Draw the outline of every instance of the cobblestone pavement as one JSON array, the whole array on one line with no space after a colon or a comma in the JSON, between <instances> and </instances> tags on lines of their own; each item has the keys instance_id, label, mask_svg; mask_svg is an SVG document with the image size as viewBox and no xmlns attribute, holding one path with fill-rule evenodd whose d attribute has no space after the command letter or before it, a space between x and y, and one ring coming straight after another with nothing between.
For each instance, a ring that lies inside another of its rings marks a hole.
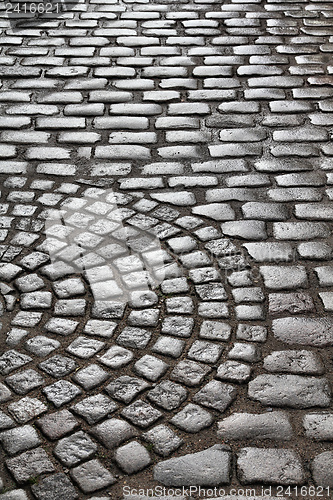
<instances>
[{"instance_id":1,"label":"cobblestone pavement","mask_svg":"<svg viewBox=\"0 0 333 500\"><path fill-rule=\"evenodd\" d=\"M1 186L0 223L0 311L2 315L0 367L1 500L123 499L128 489L163 487L168 489L192 486L244 489L231 499L243 499L247 488L256 488L257 498L331 498L333 485L333 418L330 385L332 381L333 309L332 227L333 205L333 2L328 0L233 0L217 1L92 0L66 4L66 11L25 18L23 12L8 16L2 3L1 18L0 164ZM192 489L191 499L205 498Z\"/></svg>"}]
</instances>

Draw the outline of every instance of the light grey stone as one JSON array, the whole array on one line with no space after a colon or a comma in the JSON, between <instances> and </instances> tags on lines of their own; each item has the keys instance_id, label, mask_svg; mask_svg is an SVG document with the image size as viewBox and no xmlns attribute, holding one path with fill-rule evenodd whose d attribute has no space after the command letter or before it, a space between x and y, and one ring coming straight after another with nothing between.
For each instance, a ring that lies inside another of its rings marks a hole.
<instances>
[{"instance_id":1,"label":"light grey stone","mask_svg":"<svg viewBox=\"0 0 333 500\"><path fill-rule=\"evenodd\" d=\"M288 350L286 351L275 351L265 357L263 367L270 372L291 373L296 374L319 375L324 374L324 367L318 355L310 351L304 350Z\"/></svg>"},{"instance_id":2,"label":"light grey stone","mask_svg":"<svg viewBox=\"0 0 333 500\"><path fill-rule=\"evenodd\" d=\"M281 449L246 448L242 448L238 454L237 464L238 472L238 476L242 484L263 483L282 485L296 485L303 484L305 480L305 474L299 457L293 450Z\"/></svg>"},{"instance_id":3,"label":"light grey stone","mask_svg":"<svg viewBox=\"0 0 333 500\"><path fill-rule=\"evenodd\" d=\"M73 434L58 441L57 445L55 446L54 451L55 456L59 459L61 463L68 467L71 467L90 457L96 453L97 449L97 445L91 440L87 434L82 431L76 432L78 433Z\"/></svg>"},{"instance_id":4,"label":"light grey stone","mask_svg":"<svg viewBox=\"0 0 333 500\"><path fill-rule=\"evenodd\" d=\"M70 475L84 493L90 493L109 486L115 483L116 481L115 477L97 460L91 460L79 466L74 468L70 471Z\"/></svg>"},{"instance_id":5,"label":"light grey stone","mask_svg":"<svg viewBox=\"0 0 333 500\"><path fill-rule=\"evenodd\" d=\"M189 454L176 458L172 458L158 464L154 467L154 479L158 482L167 486L187 486L196 485L213 487L220 484L229 484L230 480L231 470L230 466L231 458L230 453L223 445L216 445L212 447L200 452Z\"/></svg>"},{"instance_id":6,"label":"light grey stone","mask_svg":"<svg viewBox=\"0 0 333 500\"><path fill-rule=\"evenodd\" d=\"M329 451L317 455L313 460L312 463L312 473L314 481L317 486L321 486L325 488L330 487L328 488L333 488L333 452Z\"/></svg>"},{"instance_id":7,"label":"light grey stone","mask_svg":"<svg viewBox=\"0 0 333 500\"><path fill-rule=\"evenodd\" d=\"M123 420L115 418L111 418L106 420L92 428L91 432L106 448L111 449L115 448L124 441L136 436L137 432L133 426Z\"/></svg>"},{"instance_id":8,"label":"light grey stone","mask_svg":"<svg viewBox=\"0 0 333 500\"><path fill-rule=\"evenodd\" d=\"M197 405L191 403L186 406L170 420L172 424L186 432L196 433L205 428L210 426L213 422L213 416L207 411L203 409L198 405Z\"/></svg>"},{"instance_id":9,"label":"light grey stone","mask_svg":"<svg viewBox=\"0 0 333 500\"><path fill-rule=\"evenodd\" d=\"M180 447L183 442L170 428L164 425L158 425L150 430L143 434L142 433L142 438L153 446L154 451L160 455L164 456L168 456L174 451Z\"/></svg>"},{"instance_id":10,"label":"light grey stone","mask_svg":"<svg viewBox=\"0 0 333 500\"><path fill-rule=\"evenodd\" d=\"M222 383L216 380L212 380L206 384L203 388L194 395L193 401L207 407L212 408L220 412L224 412L230 405L235 399L237 394L237 390L232 386L228 384Z\"/></svg>"},{"instance_id":11,"label":"light grey stone","mask_svg":"<svg viewBox=\"0 0 333 500\"><path fill-rule=\"evenodd\" d=\"M15 479L20 484L25 483L31 478L47 472L53 472L55 468L43 448L37 448L33 450L30 450L14 458L6 459L6 465Z\"/></svg>"},{"instance_id":12,"label":"light grey stone","mask_svg":"<svg viewBox=\"0 0 333 500\"><path fill-rule=\"evenodd\" d=\"M42 478L37 484L33 484L31 488L35 497L39 500L74 500L80 497L79 496L70 480L68 478L64 473L58 473Z\"/></svg>"},{"instance_id":13,"label":"light grey stone","mask_svg":"<svg viewBox=\"0 0 333 500\"><path fill-rule=\"evenodd\" d=\"M290 317L274 319L272 322L272 327L275 338L288 344L297 344L318 347L333 346L333 322L331 316L323 317Z\"/></svg>"},{"instance_id":14,"label":"light grey stone","mask_svg":"<svg viewBox=\"0 0 333 500\"><path fill-rule=\"evenodd\" d=\"M33 448L39 445L41 441L36 431L33 427L29 425L24 426L10 429L0 433L0 441L5 450L11 455Z\"/></svg>"},{"instance_id":15,"label":"light grey stone","mask_svg":"<svg viewBox=\"0 0 333 500\"><path fill-rule=\"evenodd\" d=\"M136 441L133 441L117 449L115 453L115 460L118 465L122 470L128 474L132 474L138 472L147 467L151 463L151 459L149 454L145 447Z\"/></svg>"},{"instance_id":16,"label":"light grey stone","mask_svg":"<svg viewBox=\"0 0 333 500\"><path fill-rule=\"evenodd\" d=\"M331 391L326 378L304 377L297 375L259 375L249 383L248 392L250 398L261 402L261 404L268 406L286 406L292 408L298 408L325 407L329 406L331 397Z\"/></svg>"},{"instance_id":17,"label":"light grey stone","mask_svg":"<svg viewBox=\"0 0 333 500\"><path fill-rule=\"evenodd\" d=\"M293 431L287 415L283 412L277 411L261 414L241 413L234 413L218 423L218 429L217 434L221 439L242 440L248 439L255 440L263 440L267 439L280 441L289 440L293 438Z\"/></svg>"},{"instance_id":18,"label":"light grey stone","mask_svg":"<svg viewBox=\"0 0 333 500\"><path fill-rule=\"evenodd\" d=\"M304 426L306 436L317 441L333 441L333 413L311 413L303 416L303 428Z\"/></svg>"}]
</instances>

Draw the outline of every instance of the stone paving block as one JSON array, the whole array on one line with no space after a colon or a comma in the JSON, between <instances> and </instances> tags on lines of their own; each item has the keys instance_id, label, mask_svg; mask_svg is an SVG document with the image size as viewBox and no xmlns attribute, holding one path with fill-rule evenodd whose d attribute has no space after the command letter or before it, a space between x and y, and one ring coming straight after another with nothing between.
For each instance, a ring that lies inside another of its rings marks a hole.
<instances>
[{"instance_id":1,"label":"stone paving block","mask_svg":"<svg viewBox=\"0 0 333 500\"><path fill-rule=\"evenodd\" d=\"M159 482L167 486L188 486L192 485L211 486L215 486L215 484L229 484L231 471L230 468L230 454L229 449L221 445L216 445L203 451L186 455L176 458L167 460L158 464L154 468L154 479Z\"/></svg>"},{"instance_id":2,"label":"stone paving block","mask_svg":"<svg viewBox=\"0 0 333 500\"><path fill-rule=\"evenodd\" d=\"M289 420L286 414L282 412L275 411L270 413L257 414L243 413L234 413L230 416L218 422L218 436L224 439L234 439L239 440L248 439L263 440L268 439L278 441L291 440L293 436L293 431Z\"/></svg>"},{"instance_id":3,"label":"stone paving block","mask_svg":"<svg viewBox=\"0 0 333 500\"><path fill-rule=\"evenodd\" d=\"M0 433L0 441L5 450L11 455L33 448L39 445L41 441L37 433L34 428L30 425L25 425L25 426L14 428L16 429L10 429Z\"/></svg>"},{"instance_id":4,"label":"stone paving block","mask_svg":"<svg viewBox=\"0 0 333 500\"><path fill-rule=\"evenodd\" d=\"M293 408L327 407L330 403L331 391L328 382L325 378L305 377L298 375L259 375L249 383L248 388L249 397L262 403L267 406L285 406Z\"/></svg>"},{"instance_id":5,"label":"stone paving block","mask_svg":"<svg viewBox=\"0 0 333 500\"><path fill-rule=\"evenodd\" d=\"M150 456L146 448L136 441L133 441L117 449L115 456L115 460L118 466L124 471L128 474L132 474L137 472L143 469L148 466L151 462Z\"/></svg>"},{"instance_id":6,"label":"stone paving block","mask_svg":"<svg viewBox=\"0 0 333 500\"><path fill-rule=\"evenodd\" d=\"M325 488L329 487L331 488L333 484L332 469L332 464L333 456L332 452L328 451L320 454L315 457L312 462L312 474L316 485L325 487Z\"/></svg>"},{"instance_id":7,"label":"stone paving block","mask_svg":"<svg viewBox=\"0 0 333 500\"><path fill-rule=\"evenodd\" d=\"M48 407L37 398L26 397L18 401L11 403L8 407L8 411L13 415L16 421L22 424L34 418L47 411Z\"/></svg>"},{"instance_id":8,"label":"stone paving block","mask_svg":"<svg viewBox=\"0 0 333 500\"><path fill-rule=\"evenodd\" d=\"M92 428L91 432L106 448L111 449L115 448L125 441L137 435L135 428L125 421L117 418L110 418L97 425Z\"/></svg>"},{"instance_id":9,"label":"stone paving block","mask_svg":"<svg viewBox=\"0 0 333 500\"><path fill-rule=\"evenodd\" d=\"M42 479L36 484L32 485L32 490L34 494L38 500L74 500L80 497L78 494L72 483L64 473L57 473L50 476L48 476Z\"/></svg>"},{"instance_id":10,"label":"stone paving block","mask_svg":"<svg viewBox=\"0 0 333 500\"><path fill-rule=\"evenodd\" d=\"M238 476L242 484L249 484L258 482L271 484L292 485L304 484L305 478L305 474L298 455L294 451L286 449L243 448L239 451L237 462Z\"/></svg>"},{"instance_id":11,"label":"stone paving block","mask_svg":"<svg viewBox=\"0 0 333 500\"><path fill-rule=\"evenodd\" d=\"M90 457L95 454L97 450L97 446L89 437L89 436L82 431L76 433L62 439L58 441L54 449L55 456L59 459L61 463L68 467L71 467Z\"/></svg>"},{"instance_id":12,"label":"stone paving block","mask_svg":"<svg viewBox=\"0 0 333 500\"><path fill-rule=\"evenodd\" d=\"M28 451L17 456L17 457L6 460L6 465L16 480L19 484L26 483L29 479L44 473L52 472L56 469L43 448L36 448L36 449Z\"/></svg>"},{"instance_id":13,"label":"stone paving block","mask_svg":"<svg viewBox=\"0 0 333 500\"><path fill-rule=\"evenodd\" d=\"M296 344L300 345L324 347L332 344L333 331L330 317L322 317L314 318L300 316L302 317L290 317L274 319L272 323L272 327L274 335L276 338L288 344Z\"/></svg>"},{"instance_id":14,"label":"stone paving block","mask_svg":"<svg viewBox=\"0 0 333 500\"><path fill-rule=\"evenodd\" d=\"M305 431L305 435L309 438L311 438L317 441L331 441L333 433L332 430L333 415L330 413L308 413L303 418L303 426Z\"/></svg>"},{"instance_id":15,"label":"stone paving block","mask_svg":"<svg viewBox=\"0 0 333 500\"><path fill-rule=\"evenodd\" d=\"M172 452L179 448L183 442L170 428L164 425L158 425L150 430L143 434L142 433L142 438L153 446L153 450L160 455L164 456L169 456Z\"/></svg>"},{"instance_id":16,"label":"stone paving block","mask_svg":"<svg viewBox=\"0 0 333 500\"><path fill-rule=\"evenodd\" d=\"M37 420L36 424L41 430L49 439L54 440L61 438L65 435L76 429L79 425L79 423L75 417L67 410L65 409L42 417Z\"/></svg>"},{"instance_id":17,"label":"stone paving block","mask_svg":"<svg viewBox=\"0 0 333 500\"><path fill-rule=\"evenodd\" d=\"M92 460L72 469L70 474L73 479L79 486L81 490L85 493L90 493L95 491L109 486L116 482L115 477L97 460Z\"/></svg>"},{"instance_id":18,"label":"stone paving block","mask_svg":"<svg viewBox=\"0 0 333 500\"><path fill-rule=\"evenodd\" d=\"M320 375L324 373L324 368L321 359L313 352L305 350L289 350L287 351L275 351L265 357L263 367L270 372L284 372L297 374Z\"/></svg>"},{"instance_id":19,"label":"stone paving block","mask_svg":"<svg viewBox=\"0 0 333 500\"><path fill-rule=\"evenodd\" d=\"M70 408L77 414L85 419L89 424L93 424L97 422L106 416L114 412L117 409L118 405L108 398L108 397L101 394L98 394L84 399L75 405Z\"/></svg>"}]
</instances>

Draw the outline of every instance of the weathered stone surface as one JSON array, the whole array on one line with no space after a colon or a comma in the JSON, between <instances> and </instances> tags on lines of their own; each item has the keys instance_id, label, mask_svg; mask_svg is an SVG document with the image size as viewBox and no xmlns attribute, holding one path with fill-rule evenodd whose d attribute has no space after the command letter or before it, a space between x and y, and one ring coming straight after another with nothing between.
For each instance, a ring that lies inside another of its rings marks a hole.
<instances>
[{"instance_id":1,"label":"weathered stone surface","mask_svg":"<svg viewBox=\"0 0 333 500\"><path fill-rule=\"evenodd\" d=\"M250 398L258 401L267 406L277 406L294 408L329 407L331 396L331 391L326 378L304 377L297 375L260 375L249 383L248 392Z\"/></svg>"},{"instance_id":2,"label":"weathered stone surface","mask_svg":"<svg viewBox=\"0 0 333 500\"><path fill-rule=\"evenodd\" d=\"M154 479L160 483L167 486L188 486L192 485L211 486L215 486L221 484L229 484L231 471L230 453L226 447L220 445L216 445L203 451L168 460L157 464L154 468Z\"/></svg>"},{"instance_id":3,"label":"weathered stone surface","mask_svg":"<svg viewBox=\"0 0 333 500\"><path fill-rule=\"evenodd\" d=\"M72 469L70 475L79 486L81 490L85 493L90 493L109 486L116 482L115 477L97 460L92 460Z\"/></svg>"},{"instance_id":4,"label":"weathered stone surface","mask_svg":"<svg viewBox=\"0 0 333 500\"><path fill-rule=\"evenodd\" d=\"M328 487L333 488L333 452L328 451L318 455L313 459L312 464L312 474L316 485L325 487L326 488Z\"/></svg>"},{"instance_id":5,"label":"weathered stone surface","mask_svg":"<svg viewBox=\"0 0 333 500\"><path fill-rule=\"evenodd\" d=\"M242 440L246 439L257 440L263 440L267 439L279 441L280 440L290 440L293 436L293 431L289 420L286 414L283 412L274 411L274 412L260 414L240 413L234 413L218 423L218 436L222 439L231 439Z\"/></svg>"},{"instance_id":6,"label":"weathered stone surface","mask_svg":"<svg viewBox=\"0 0 333 500\"><path fill-rule=\"evenodd\" d=\"M24 426L4 431L0 435L0 441L5 450L11 455L33 448L42 443L36 431L33 427L29 425Z\"/></svg>"},{"instance_id":7,"label":"weathered stone surface","mask_svg":"<svg viewBox=\"0 0 333 500\"><path fill-rule=\"evenodd\" d=\"M314 318L308 317L293 317L281 318L273 320L272 325L274 335L277 339L289 344L295 344L319 347L327 347L333 345L333 322L330 316Z\"/></svg>"},{"instance_id":8,"label":"weathered stone surface","mask_svg":"<svg viewBox=\"0 0 333 500\"><path fill-rule=\"evenodd\" d=\"M53 472L55 469L46 452L41 448L36 448L36 449L28 451L14 458L6 460L6 464L8 468L13 475L16 481L20 484L27 482L31 478L47 472Z\"/></svg>"},{"instance_id":9,"label":"weathered stone surface","mask_svg":"<svg viewBox=\"0 0 333 500\"><path fill-rule=\"evenodd\" d=\"M62 473L59 473L46 477L42 479L36 484L32 485L32 490L34 494L38 500L74 500L80 497L79 496L73 485L66 475Z\"/></svg>"},{"instance_id":10,"label":"weathered stone surface","mask_svg":"<svg viewBox=\"0 0 333 500\"><path fill-rule=\"evenodd\" d=\"M59 441L54 449L54 454L62 463L68 467L70 467L77 464L83 460L88 458L92 456L97 450L97 446L89 437L89 436L82 431L76 433L64 438Z\"/></svg>"},{"instance_id":11,"label":"weathered stone surface","mask_svg":"<svg viewBox=\"0 0 333 500\"><path fill-rule=\"evenodd\" d=\"M333 441L333 413L311 413L303 416L303 424L305 431L306 436L313 439L317 441Z\"/></svg>"},{"instance_id":12,"label":"weathered stone surface","mask_svg":"<svg viewBox=\"0 0 333 500\"><path fill-rule=\"evenodd\" d=\"M284 485L294 485L303 484L305 480L305 474L302 467L300 459L296 453L292 450L278 449L248 448L242 448L238 454L237 464L238 476L242 484L258 483Z\"/></svg>"},{"instance_id":13,"label":"weathered stone surface","mask_svg":"<svg viewBox=\"0 0 333 500\"><path fill-rule=\"evenodd\" d=\"M109 449L113 449L123 442L132 437L136 436L137 432L134 427L129 424L123 420L112 418L113 419L108 419L92 428L92 434L97 437L98 440L101 441L104 446Z\"/></svg>"},{"instance_id":14,"label":"weathered stone surface","mask_svg":"<svg viewBox=\"0 0 333 500\"><path fill-rule=\"evenodd\" d=\"M132 474L137 472L143 469L148 466L151 462L150 456L146 448L136 441L133 441L117 449L115 455L115 459L119 467L123 470L128 474Z\"/></svg>"},{"instance_id":15,"label":"weathered stone surface","mask_svg":"<svg viewBox=\"0 0 333 500\"><path fill-rule=\"evenodd\" d=\"M314 310L314 304L312 299L310 295L303 292L297 292L295 293L284 294L280 293L275 293L269 294L269 313L273 315L277 315L281 313L299 314Z\"/></svg>"},{"instance_id":16,"label":"weathered stone surface","mask_svg":"<svg viewBox=\"0 0 333 500\"><path fill-rule=\"evenodd\" d=\"M324 367L320 358L313 352L305 350L289 350L287 351L274 351L264 359L264 368L270 372L301 374L316 375L320 375L324 373Z\"/></svg>"}]
</instances>

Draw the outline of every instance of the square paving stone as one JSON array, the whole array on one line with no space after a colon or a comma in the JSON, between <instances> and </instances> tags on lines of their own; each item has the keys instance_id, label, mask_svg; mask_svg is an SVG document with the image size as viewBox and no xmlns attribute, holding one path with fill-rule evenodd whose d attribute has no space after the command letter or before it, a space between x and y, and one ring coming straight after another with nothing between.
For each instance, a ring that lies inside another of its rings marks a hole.
<instances>
[{"instance_id":1,"label":"square paving stone","mask_svg":"<svg viewBox=\"0 0 333 500\"><path fill-rule=\"evenodd\" d=\"M168 380L163 381L150 391L149 391L147 396L150 401L163 408L167 410L172 410L178 408L187 397L187 390L180 385L175 383Z\"/></svg>"},{"instance_id":2,"label":"square paving stone","mask_svg":"<svg viewBox=\"0 0 333 500\"><path fill-rule=\"evenodd\" d=\"M45 336L39 335L28 339L25 343L25 348L30 352L36 355L41 357L46 356L56 349L61 345L59 341L47 337Z\"/></svg>"},{"instance_id":3,"label":"square paving stone","mask_svg":"<svg viewBox=\"0 0 333 500\"><path fill-rule=\"evenodd\" d=\"M188 352L188 357L197 361L208 363L215 363L219 359L221 355L223 350L223 346L209 342L197 340L192 345Z\"/></svg>"},{"instance_id":4,"label":"square paving stone","mask_svg":"<svg viewBox=\"0 0 333 500\"><path fill-rule=\"evenodd\" d=\"M10 376L6 378L6 383L18 394L25 394L30 391L44 384L45 382L44 378L40 374L34 370L28 369L15 374Z\"/></svg>"},{"instance_id":5,"label":"square paving stone","mask_svg":"<svg viewBox=\"0 0 333 500\"><path fill-rule=\"evenodd\" d=\"M169 365L160 359L150 355L146 355L141 358L135 363L133 368L135 372L139 375L144 377L151 381L155 381L159 379L168 369Z\"/></svg>"},{"instance_id":6,"label":"square paving stone","mask_svg":"<svg viewBox=\"0 0 333 500\"><path fill-rule=\"evenodd\" d=\"M130 474L136 473L145 468L151 463L151 459L149 454L146 448L136 441L133 441L117 449L114 457L117 464L125 473Z\"/></svg>"},{"instance_id":7,"label":"square paving stone","mask_svg":"<svg viewBox=\"0 0 333 500\"><path fill-rule=\"evenodd\" d=\"M116 322L109 321L95 320L90 319L86 324L84 329L84 333L91 335L94 335L107 338L111 338L117 326Z\"/></svg>"},{"instance_id":8,"label":"square paving stone","mask_svg":"<svg viewBox=\"0 0 333 500\"><path fill-rule=\"evenodd\" d=\"M177 382L183 383L188 386L195 386L200 384L208 373L212 370L210 367L188 360L181 360L175 367L172 371L170 375L171 379Z\"/></svg>"},{"instance_id":9,"label":"square paving stone","mask_svg":"<svg viewBox=\"0 0 333 500\"><path fill-rule=\"evenodd\" d=\"M183 440L178 437L170 428L164 425L158 425L150 430L143 434L142 433L142 438L153 446L153 450L160 455L165 457L170 455L174 451L180 447L183 442Z\"/></svg>"},{"instance_id":10,"label":"square paving stone","mask_svg":"<svg viewBox=\"0 0 333 500\"><path fill-rule=\"evenodd\" d=\"M117 343L121 345L121 346L139 349L142 349L146 347L152 335L152 333L147 330L142 329L133 327L125 327L121 333L117 338Z\"/></svg>"},{"instance_id":11,"label":"square paving stone","mask_svg":"<svg viewBox=\"0 0 333 500\"><path fill-rule=\"evenodd\" d=\"M78 387L65 380L61 380L57 382L44 388L43 391L49 401L51 401L57 408L73 400L77 396L81 394L82 392Z\"/></svg>"},{"instance_id":12,"label":"square paving stone","mask_svg":"<svg viewBox=\"0 0 333 500\"><path fill-rule=\"evenodd\" d=\"M47 415L36 420L36 424L40 429L49 439L54 440L58 439L62 437L72 431L76 429L79 425L79 423L75 417L67 410L62 410L57 412Z\"/></svg>"},{"instance_id":13,"label":"square paving stone","mask_svg":"<svg viewBox=\"0 0 333 500\"><path fill-rule=\"evenodd\" d=\"M110 383L105 389L107 393L115 399L119 400L127 404L131 402L139 393L150 387L150 384L142 379L134 377L126 376L121 376Z\"/></svg>"},{"instance_id":14,"label":"square paving stone","mask_svg":"<svg viewBox=\"0 0 333 500\"><path fill-rule=\"evenodd\" d=\"M8 410L14 417L17 422L21 423L25 423L30 420L38 416L43 413L44 413L49 409L46 405L36 398L26 397L16 402L12 403L8 406Z\"/></svg>"},{"instance_id":15,"label":"square paving stone","mask_svg":"<svg viewBox=\"0 0 333 500\"><path fill-rule=\"evenodd\" d=\"M35 291L44 287L45 285L44 281L36 274L32 274L19 278L15 280L15 284L21 292L25 293Z\"/></svg>"},{"instance_id":16,"label":"square paving stone","mask_svg":"<svg viewBox=\"0 0 333 500\"><path fill-rule=\"evenodd\" d=\"M207 411L201 408L200 406L191 403L186 406L170 420L170 424L171 423L182 430L186 432L194 433L198 432L203 429L212 425L214 419L212 415Z\"/></svg>"},{"instance_id":17,"label":"square paving stone","mask_svg":"<svg viewBox=\"0 0 333 500\"><path fill-rule=\"evenodd\" d=\"M87 434L82 431L76 433L64 438L60 439L54 449L54 454L60 461L64 466L71 467L90 457L95 454L97 449L97 445L91 440Z\"/></svg>"},{"instance_id":18,"label":"square paving stone","mask_svg":"<svg viewBox=\"0 0 333 500\"><path fill-rule=\"evenodd\" d=\"M24 354L22 354L14 350L9 350L3 354L0 358L0 375L6 375L15 370L23 366L32 361L32 358Z\"/></svg>"},{"instance_id":19,"label":"square paving stone","mask_svg":"<svg viewBox=\"0 0 333 500\"><path fill-rule=\"evenodd\" d=\"M87 359L93 356L104 347L105 343L97 340L81 336L79 336L67 347L66 351L80 358Z\"/></svg>"},{"instance_id":20,"label":"square paving stone","mask_svg":"<svg viewBox=\"0 0 333 500\"><path fill-rule=\"evenodd\" d=\"M176 277L178 278L170 279L166 279L162 282L161 287L163 293L165 294L169 294L180 293L189 291L189 286L186 278L184 277Z\"/></svg>"},{"instance_id":21,"label":"square paving stone","mask_svg":"<svg viewBox=\"0 0 333 500\"><path fill-rule=\"evenodd\" d=\"M117 409L119 406L106 396L101 394L96 395L92 396L85 399L70 408L74 411L74 412L82 417L90 424L94 424Z\"/></svg>"},{"instance_id":22,"label":"square paving stone","mask_svg":"<svg viewBox=\"0 0 333 500\"><path fill-rule=\"evenodd\" d=\"M164 336L160 336L152 348L152 352L165 355L166 356L170 356L175 358L179 357L182 353L184 349L185 345L185 341L176 338Z\"/></svg>"},{"instance_id":23,"label":"square paving stone","mask_svg":"<svg viewBox=\"0 0 333 500\"><path fill-rule=\"evenodd\" d=\"M71 470L70 474L73 479L79 486L81 490L85 493L90 493L109 486L115 483L116 481L115 477L105 468L102 465L98 460L91 460Z\"/></svg>"},{"instance_id":24,"label":"square paving stone","mask_svg":"<svg viewBox=\"0 0 333 500\"><path fill-rule=\"evenodd\" d=\"M50 332L53 333L60 335L65 336L69 335L75 331L79 323L77 321L61 318L51 318L45 325L45 329Z\"/></svg>"},{"instance_id":25,"label":"square paving stone","mask_svg":"<svg viewBox=\"0 0 333 500\"><path fill-rule=\"evenodd\" d=\"M33 493L38 500L76 500L79 496L76 491L73 485L66 475L62 473L58 473L41 479L38 483L31 486Z\"/></svg>"},{"instance_id":26,"label":"square paving stone","mask_svg":"<svg viewBox=\"0 0 333 500\"><path fill-rule=\"evenodd\" d=\"M158 297L155 292L148 290L142 291L144 290L137 290L139 291L134 291L130 293L130 298L129 303L130 307L135 308L144 308L152 306L157 304L158 302Z\"/></svg>"},{"instance_id":27,"label":"square paving stone","mask_svg":"<svg viewBox=\"0 0 333 500\"><path fill-rule=\"evenodd\" d=\"M243 363L240 363L236 361L227 360L219 366L217 370L216 377L217 378L231 382L239 383L243 383L247 382L250 378L251 374L251 367Z\"/></svg>"},{"instance_id":28,"label":"square paving stone","mask_svg":"<svg viewBox=\"0 0 333 500\"><path fill-rule=\"evenodd\" d=\"M212 380L204 386L201 390L197 392L193 398L193 401L207 407L216 409L221 412L225 411L236 397L237 391L233 386L226 384L220 382L216 380Z\"/></svg>"},{"instance_id":29,"label":"square paving stone","mask_svg":"<svg viewBox=\"0 0 333 500\"><path fill-rule=\"evenodd\" d=\"M47 472L53 472L55 469L47 454L43 448L36 448L36 449L28 451L14 458L6 460L6 465L14 477L16 481L20 484L27 482L31 478Z\"/></svg>"},{"instance_id":30,"label":"square paving stone","mask_svg":"<svg viewBox=\"0 0 333 500\"><path fill-rule=\"evenodd\" d=\"M239 324L236 333L236 340L243 340L255 342L265 342L267 338L268 333L267 328L263 326L255 325Z\"/></svg>"},{"instance_id":31,"label":"square paving stone","mask_svg":"<svg viewBox=\"0 0 333 500\"><path fill-rule=\"evenodd\" d=\"M124 441L125 441L137 435L136 429L126 421L116 418L112 418L106 420L92 428L91 432L106 448L111 449L115 448Z\"/></svg>"},{"instance_id":32,"label":"square paving stone","mask_svg":"<svg viewBox=\"0 0 333 500\"><path fill-rule=\"evenodd\" d=\"M28 425L24 425L24 426L11 429L5 431L0 434L0 441L4 449L11 455L13 455L19 452L22 452L35 447L42 443L36 431L32 426Z\"/></svg>"},{"instance_id":33,"label":"square paving stone","mask_svg":"<svg viewBox=\"0 0 333 500\"><path fill-rule=\"evenodd\" d=\"M121 319L123 316L125 308L125 304L121 302L109 301L95 301L92 310L91 314L93 318L108 320L109 319Z\"/></svg>"},{"instance_id":34,"label":"square paving stone","mask_svg":"<svg viewBox=\"0 0 333 500\"><path fill-rule=\"evenodd\" d=\"M40 363L38 367L51 376L57 378L65 376L74 371L77 365L76 365L75 361L70 358L59 355L55 355L47 360Z\"/></svg>"},{"instance_id":35,"label":"square paving stone","mask_svg":"<svg viewBox=\"0 0 333 500\"><path fill-rule=\"evenodd\" d=\"M201 325L199 336L202 338L211 340L226 341L230 339L231 333L231 326L228 324L223 322L204 320Z\"/></svg>"},{"instance_id":36,"label":"square paving stone","mask_svg":"<svg viewBox=\"0 0 333 500\"><path fill-rule=\"evenodd\" d=\"M167 334L185 338L190 337L194 326L194 319L182 316L167 316L164 320L162 324L161 333L163 334Z\"/></svg>"},{"instance_id":37,"label":"square paving stone","mask_svg":"<svg viewBox=\"0 0 333 500\"><path fill-rule=\"evenodd\" d=\"M144 428L149 426L152 424L162 416L161 412L142 400L138 400L126 408L122 410L121 415L128 419L135 425Z\"/></svg>"},{"instance_id":38,"label":"square paving stone","mask_svg":"<svg viewBox=\"0 0 333 500\"><path fill-rule=\"evenodd\" d=\"M86 390L89 390L104 383L110 376L110 374L104 370L99 366L95 364L92 364L76 372L72 377L73 381L78 383L80 385Z\"/></svg>"}]
</instances>

